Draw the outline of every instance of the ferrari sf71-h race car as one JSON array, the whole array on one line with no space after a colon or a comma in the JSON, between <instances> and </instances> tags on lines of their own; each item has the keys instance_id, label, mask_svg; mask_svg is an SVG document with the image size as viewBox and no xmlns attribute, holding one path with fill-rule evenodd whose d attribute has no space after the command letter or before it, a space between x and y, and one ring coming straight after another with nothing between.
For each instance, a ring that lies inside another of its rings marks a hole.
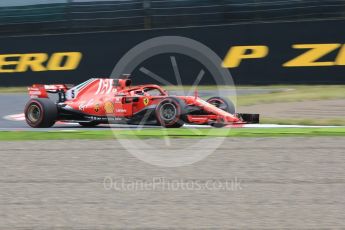
<instances>
[{"instance_id":1,"label":"ferrari sf71-h race car","mask_svg":"<svg viewBox=\"0 0 345 230\"><path fill-rule=\"evenodd\" d=\"M148 125L160 125L167 128L179 128L185 123L189 124L210 125L216 127L221 127L231 124L259 123L259 114L236 114L234 104L226 98L218 97L214 97L210 98L206 101L198 97L196 92L194 96L177 96L169 95L167 91L157 85L152 84L131 86L132 81L127 77L117 79L94 78L71 88L64 84L48 85L35 84L28 88L31 99L25 106L25 114L26 122L32 127L37 128L50 127L54 125L56 121L76 122L83 126L91 127L99 124L110 123ZM56 102L48 98L48 93L54 93L59 96Z\"/></svg>"}]
</instances>

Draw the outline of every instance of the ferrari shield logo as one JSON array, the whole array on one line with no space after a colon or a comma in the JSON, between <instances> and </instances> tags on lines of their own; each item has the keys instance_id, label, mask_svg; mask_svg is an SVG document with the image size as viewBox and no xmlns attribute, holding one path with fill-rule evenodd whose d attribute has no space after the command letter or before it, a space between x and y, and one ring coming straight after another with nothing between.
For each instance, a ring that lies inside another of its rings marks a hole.
<instances>
[{"instance_id":1,"label":"ferrari shield logo","mask_svg":"<svg viewBox=\"0 0 345 230\"><path fill-rule=\"evenodd\" d=\"M95 112L99 112L99 108L100 108L99 104L95 104L94 108Z\"/></svg>"},{"instance_id":2,"label":"ferrari shield logo","mask_svg":"<svg viewBox=\"0 0 345 230\"><path fill-rule=\"evenodd\" d=\"M149 104L149 98L145 98L144 97L143 102L145 106Z\"/></svg>"}]
</instances>

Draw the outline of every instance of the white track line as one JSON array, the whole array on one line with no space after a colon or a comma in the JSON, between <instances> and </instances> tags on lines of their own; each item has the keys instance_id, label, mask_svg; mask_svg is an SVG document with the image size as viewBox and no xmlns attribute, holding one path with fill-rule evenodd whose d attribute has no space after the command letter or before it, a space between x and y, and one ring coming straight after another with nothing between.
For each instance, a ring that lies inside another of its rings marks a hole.
<instances>
[{"instance_id":1,"label":"white track line","mask_svg":"<svg viewBox=\"0 0 345 230\"><path fill-rule=\"evenodd\" d=\"M15 114L4 116L3 119L13 121L24 121L25 119L24 113L20 114Z\"/></svg>"},{"instance_id":2,"label":"white track line","mask_svg":"<svg viewBox=\"0 0 345 230\"><path fill-rule=\"evenodd\" d=\"M227 126L227 128L328 128L345 127L345 126L320 126L294 125L288 125L270 124L243 124L245 125L235 126L237 125L232 126L232 125ZM4 116L3 119L13 121L25 121L25 118L24 113L20 113L22 114L15 114ZM191 125L184 125L185 128L208 128L211 126ZM79 124L77 123L73 123L59 122L57 123L64 124Z\"/></svg>"}]
</instances>

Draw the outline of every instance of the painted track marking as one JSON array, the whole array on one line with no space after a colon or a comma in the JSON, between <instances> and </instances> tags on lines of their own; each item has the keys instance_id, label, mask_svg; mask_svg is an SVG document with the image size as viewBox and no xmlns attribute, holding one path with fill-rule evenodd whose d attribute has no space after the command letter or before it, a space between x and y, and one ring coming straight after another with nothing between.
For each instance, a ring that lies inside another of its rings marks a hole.
<instances>
[{"instance_id":1,"label":"painted track marking","mask_svg":"<svg viewBox=\"0 0 345 230\"><path fill-rule=\"evenodd\" d=\"M316 126L296 125L289 125L269 124L242 124L240 125L229 125L225 127L230 128L328 128L345 127L343 126ZM20 113L22 114L15 114L4 116L3 119L13 121L25 121L25 117L24 113ZM190 128L208 128L211 126L204 125L206 126L200 125L186 125L183 127ZM78 124L78 123L58 122L56 123L59 124Z\"/></svg>"}]
</instances>

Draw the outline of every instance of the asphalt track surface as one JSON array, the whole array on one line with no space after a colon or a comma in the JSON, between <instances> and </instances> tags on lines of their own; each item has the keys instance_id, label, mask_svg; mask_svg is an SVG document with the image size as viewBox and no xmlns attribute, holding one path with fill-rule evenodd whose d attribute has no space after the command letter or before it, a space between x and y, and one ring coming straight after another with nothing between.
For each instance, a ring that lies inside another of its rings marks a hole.
<instances>
[{"instance_id":1,"label":"asphalt track surface","mask_svg":"<svg viewBox=\"0 0 345 230\"><path fill-rule=\"evenodd\" d=\"M5 119L3 117L10 115L23 113L24 107L29 99L28 93L0 93L0 130L36 130L31 128L23 121L13 121ZM77 124L78 125L72 125L68 124L66 125L58 124L49 130L58 130L75 129L75 128L87 130L96 130L109 129L109 126L105 125L101 125L96 128L85 128L81 127ZM273 89L241 89L236 91L237 95L248 94L254 94L271 92ZM214 96L220 93L218 91L210 90L204 90L199 92L200 96L209 97ZM137 128L134 126L114 125L113 128ZM148 128L153 128L157 126L145 126ZM177 94L181 95L181 92L177 92Z\"/></svg>"},{"instance_id":2,"label":"asphalt track surface","mask_svg":"<svg viewBox=\"0 0 345 230\"><path fill-rule=\"evenodd\" d=\"M76 140L50 141L0 142L0 229L155 229L280 229L345 229L345 169L344 138L336 137L290 138L228 138L219 149L202 161L192 165L176 168L157 167L143 162L131 155L115 140L100 141ZM154 178L163 178L171 184L177 181L181 186L163 190L158 186L154 189L133 189L130 181L143 182L152 182ZM212 190L212 186L202 190L192 189L182 189L182 183L199 183L203 188L208 183L217 182L222 184L236 180L238 186L225 190ZM104 178L110 178L130 187L104 188ZM191 144L194 140L184 139L175 139L171 147ZM165 151L159 147L164 140L145 140L152 145L157 146L157 151Z\"/></svg>"}]
</instances>

